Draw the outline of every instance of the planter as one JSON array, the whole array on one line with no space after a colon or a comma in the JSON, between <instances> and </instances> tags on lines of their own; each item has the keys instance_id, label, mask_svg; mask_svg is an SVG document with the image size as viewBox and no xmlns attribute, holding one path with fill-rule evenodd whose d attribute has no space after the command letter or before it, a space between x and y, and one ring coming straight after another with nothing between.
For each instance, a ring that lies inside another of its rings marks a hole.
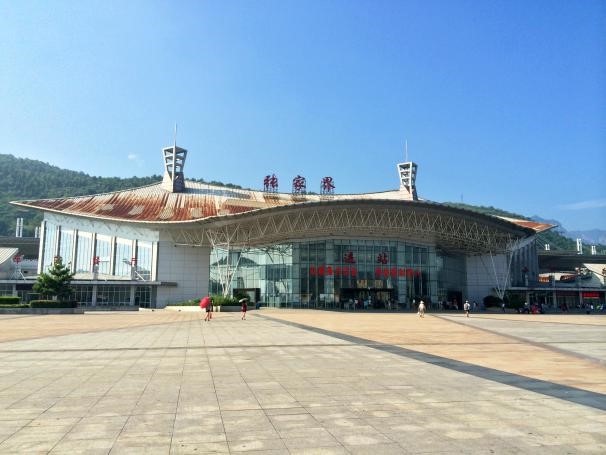
<instances>
[{"instance_id":1,"label":"planter","mask_svg":"<svg viewBox=\"0 0 606 455\"><path fill-rule=\"evenodd\" d=\"M123 306L87 306L82 308L87 312L96 311L139 311L139 307L137 306L125 305Z\"/></svg>"},{"instance_id":2,"label":"planter","mask_svg":"<svg viewBox=\"0 0 606 455\"><path fill-rule=\"evenodd\" d=\"M36 314L40 315L49 314L84 314L84 308L0 308L0 314Z\"/></svg>"}]
</instances>

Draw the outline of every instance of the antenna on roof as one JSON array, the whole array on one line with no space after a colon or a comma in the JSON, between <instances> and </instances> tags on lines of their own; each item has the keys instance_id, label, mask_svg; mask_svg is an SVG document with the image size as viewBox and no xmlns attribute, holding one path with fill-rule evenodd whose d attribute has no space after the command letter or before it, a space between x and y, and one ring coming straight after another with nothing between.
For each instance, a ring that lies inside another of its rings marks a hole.
<instances>
[{"instance_id":1,"label":"antenna on roof","mask_svg":"<svg viewBox=\"0 0 606 455\"><path fill-rule=\"evenodd\" d=\"M174 134L174 147L176 147L176 143L177 131L177 124L175 121Z\"/></svg>"}]
</instances>

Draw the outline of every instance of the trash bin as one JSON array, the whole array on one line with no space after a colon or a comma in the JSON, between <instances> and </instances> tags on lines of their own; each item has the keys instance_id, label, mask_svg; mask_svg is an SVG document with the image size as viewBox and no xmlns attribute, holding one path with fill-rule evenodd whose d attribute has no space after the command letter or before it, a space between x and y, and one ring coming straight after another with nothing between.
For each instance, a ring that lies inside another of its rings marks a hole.
<instances>
[{"instance_id":1,"label":"trash bin","mask_svg":"<svg viewBox=\"0 0 606 455\"><path fill-rule=\"evenodd\" d=\"M260 309L261 303L259 302L258 301L255 305L255 309L258 310Z\"/></svg>"}]
</instances>

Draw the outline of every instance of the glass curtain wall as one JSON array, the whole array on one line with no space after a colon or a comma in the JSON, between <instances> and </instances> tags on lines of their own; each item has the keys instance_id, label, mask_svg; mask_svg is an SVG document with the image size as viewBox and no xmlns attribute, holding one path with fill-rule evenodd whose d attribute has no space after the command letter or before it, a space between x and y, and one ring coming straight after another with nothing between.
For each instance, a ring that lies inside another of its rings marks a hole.
<instances>
[{"instance_id":1,"label":"glass curtain wall","mask_svg":"<svg viewBox=\"0 0 606 455\"><path fill-rule=\"evenodd\" d=\"M43 265L42 270L45 271L53 265L54 258L57 254L56 249L56 237L58 233L58 229L55 225L50 223L46 223L45 236L44 242Z\"/></svg>"},{"instance_id":2,"label":"glass curtain wall","mask_svg":"<svg viewBox=\"0 0 606 455\"><path fill-rule=\"evenodd\" d=\"M116 276L127 277L131 275L131 263L133 255L132 246L132 241L127 239L117 238L115 248L115 271L114 273Z\"/></svg>"},{"instance_id":3,"label":"glass curtain wall","mask_svg":"<svg viewBox=\"0 0 606 455\"><path fill-rule=\"evenodd\" d=\"M105 275L109 275L111 272L111 237L101 235L97 235L96 238L95 254L99 259L99 263L98 270L99 274Z\"/></svg>"},{"instance_id":4,"label":"glass curtain wall","mask_svg":"<svg viewBox=\"0 0 606 455\"><path fill-rule=\"evenodd\" d=\"M62 259L64 264L68 264L73 261L72 254L73 247L74 241L74 231L72 230L61 229L60 233L59 254Z\"/></svg>"},{"instance_id":5,"label":"glass curtain wall","mask_svg":"<svg viewBox=\"0 0 606 455\"><path fill-rule=\"evenodd\" d=\"M151 280L152 260L152 243L145 241L137 241L137 252L136 256L137 260L136 267L136 273L138 274L138 278L142 280L147 281Z\"/></svg>"},{"instance_id":6,"label":"glass curtain wall","mask_svg":"<svg viewBox=\"0 0 606 455\"><path fill-rule=\"evenodd\" d=\"M269 306L338 309L401 309L410 308L422 298L429 304L438 304L438 255L433 246L419 245L399 241L342 239L334 240L300 242L238 252L231 251L228 263L226 250L213 250L211 255L210 292L220 294L226 286L230 295L238 291L245 291L250 295L257 295L259 301ZM459 272L464 274L464 268L460 267Z\"/></svg>"},{"instance_id":7,"label":"glass curtain wall","mask_svg":"<svg viewBox=\"0 0 606 455\"><path fill-rule=\"evenodd\" d=\"M76 273L86 273L92 271L92 233L82 231L78 231L77 238L76 268Z\"/></svg>"}]
</instances>

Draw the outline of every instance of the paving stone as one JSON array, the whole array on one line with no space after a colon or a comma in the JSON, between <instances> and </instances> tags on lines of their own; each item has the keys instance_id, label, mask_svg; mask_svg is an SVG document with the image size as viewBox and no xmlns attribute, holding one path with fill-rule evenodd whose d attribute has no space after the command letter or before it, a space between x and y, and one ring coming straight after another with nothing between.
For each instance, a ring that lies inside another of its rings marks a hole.
<instances>
[{"instance_id":1,"label":"paving stone","mask_svg":"<svg viewBox=\"0 0 606 455\"><path fill-rule=\"evenodd\" d=\"M198 314L158 312L90 314L27 318L0 321L0 453L185 453L371 453L604 453L606 441L606 369L602 361L606 339L606 316L533 318L528 315L475 315L467 321L456 315L429 316L422 321L410 314L354 314L333 312L265 310L251 313L245 325L236 315L218 313L211 323L202 324Z\"/></svg>"}]
</instances>

